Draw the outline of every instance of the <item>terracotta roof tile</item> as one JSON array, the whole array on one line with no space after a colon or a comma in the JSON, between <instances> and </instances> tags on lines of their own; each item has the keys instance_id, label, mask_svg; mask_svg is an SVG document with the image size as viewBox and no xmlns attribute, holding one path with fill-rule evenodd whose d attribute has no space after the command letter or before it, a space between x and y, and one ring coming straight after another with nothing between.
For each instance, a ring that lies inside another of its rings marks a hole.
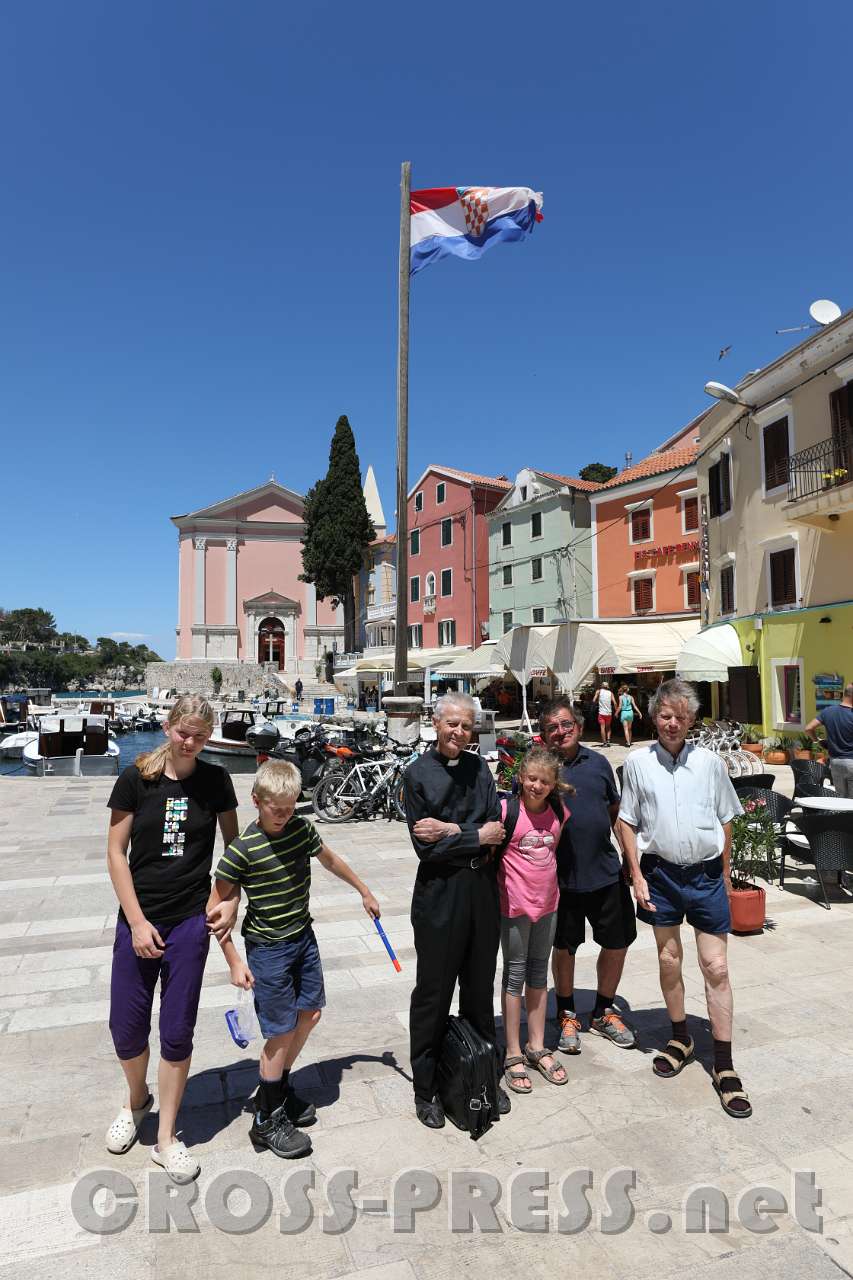
<instances>
[{"instance_id":1,"label":"terracotta roof tile","mask_svg":"<svg viewBox=\"0 0 853 1280\"><path fill-rule=\"evenodd\" d=\"M696 461L699 446L691 446L651 454L637 463L624 469L601 488L608 490L635 481L693 465Z\"/></svg>"},{"instance_id":2,"label":"terracotta roof tile","mask_svg":"<svg viewBox=\"0 0 853 1280\"><path fill-rule=\"evenodd\" d=\"M568 476L552 473L536 468L530 468L530 470L562 484L583 491L596 491L602 487L601 482L591 482L578 477Z\"/></svg>"},{"instance_id":3,"label":"terracotta roof tile","mask_svg":"<svg viewBox=\"0 0 853 1280\"><path fill-rule=\"evenodd\" d=\"M459 477L475 484L500 490L507 491L513 487L512 483L505 476L491 477L468 472L457 468L432 463L429 469L433 468Z\"/></svg>"}]
</instances>

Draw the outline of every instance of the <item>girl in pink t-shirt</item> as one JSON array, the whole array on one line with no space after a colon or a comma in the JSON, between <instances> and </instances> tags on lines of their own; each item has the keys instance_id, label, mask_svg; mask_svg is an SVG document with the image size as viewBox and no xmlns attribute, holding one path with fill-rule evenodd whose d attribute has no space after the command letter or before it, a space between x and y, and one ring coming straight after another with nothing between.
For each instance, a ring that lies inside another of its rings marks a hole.
<instances>
[{"instance_id":1,"label":"girl in pink t-shirt","mask_svg":"<svg viewBox=\"0 0 853 1280\"><path fill-rule=\"evenodd\" d=\"M543 747L535 747L524 757L519 772L521 792L517 821L511 836L501 853L497 872L501 913L501 943L503 956L502 1009L507 1048L505 1071L508 1087L517 1093L530 1093L532 1086L527 1067L537 1068L550 1083L561 1085L567 1083L566 1071L544 1045L547 996L548 964L555 933L559 892L557 879L556 848L569 811L559 798L559 792L572 793L573 789L560 781L560 760ZM522 1054L520 1045L521 999L525 997L528 1025L528 1042ZM508 801L502 801L502 818L506 817Z\"/></svg>"}]
</instances>

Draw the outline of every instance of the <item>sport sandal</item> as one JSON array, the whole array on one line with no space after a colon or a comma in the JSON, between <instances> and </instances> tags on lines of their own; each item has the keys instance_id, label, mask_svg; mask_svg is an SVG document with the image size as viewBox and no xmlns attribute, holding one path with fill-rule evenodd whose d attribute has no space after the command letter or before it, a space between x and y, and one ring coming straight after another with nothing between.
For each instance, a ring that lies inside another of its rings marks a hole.
<instances>
[{"instance_id":1,"label":"sport sandal","mask_svg":"<svg viewBox=\"0 0 853 1280\"><path fill-rule=\"evenodd\" d=\"M694 1045L692 1038L690 1038L687 1045L676 1039L670 1039L664 1050L658 1051L653 1055L652 1068L655 1074L663 1078L671 1078L679 1074L693 1057ZM657 1064L662 1061L668 1064L668 1069L659 1069Z\"/></svg>"},{"instance_id":2,"label":"sport sandal","mask_svg":"<svg viewBox=\"0 0 853 1280\"><path fill-rule=\"evenodd\" d=\"M723 1108L726 1113L734 1118L747 1118L752 1115L752 1108L737 1072L731 1069L724 1069L720 1071L712 1070L712 1079ZM741 1100L746 1103L746 1107L740 1108L731 1105L734 1100Z\"/></svg>"},{"instance_id":3,"label":"sport sandal","mask_svg":"<svg viewBox=\"0 0 853 1280\"><path fill-rule=\"evenodd\" d=\"M524 1057L529 1065L540 1072L549 1083L560 1086L568 1083L568 1076L561 1064L557 1061L555 1055L556 1051L546 1047L540 1050L534 1050L528 1044L524 1051ZM542 1059L549 1056L554 1059L550 1067L544 1066ZM558 1073L562 1073L562 1079L558 1078Z\"/></svg>"},{"instance_id":4,"label":"sport sandal","mask_svg":"<svg viewBox=\"0 0 853 1280\"><path fill-rule=\"evenodd\" d=\"M162 1149L156 1146L152 1149L151 1156L152 1160L165 1171L174 1182L181 1185L191 1182L200 1175L200 1164L189 1152L182 1141L178 1140Z\"/></svg>"},{"instance_id":5,"label":"sport sandal","mask_svg":"<svg viewBox=\"0 0 853 1280\"><path fill-rule=\"evenodd\" d=\"M154 1100L150 1092L147 1099L142 1107L133 1109L125 1107L121 1109L106 1133L106 1146L108 1151L113 1154L125 1154L137 1140L140 1127L144 1118L152 1108Z\"/></svg>"},{"instance_id":6,"label":"sport sandal","mask_svg":"<svg viewBox=\"0 0 853 1280\"><path fill-rule=\"evenodd\" d=\"M505 1058L504 1073L507 1084L511 1091L520 1094L530 1094L532 1090L532 1084L527 1070L522 1066L521 1070L511 1070L515 1067L518 1067L525 1062L524 1056L513 1056ZM523 1086L522 1081L527 1081L527 1087Z\"/></svg>"}]
</instances>

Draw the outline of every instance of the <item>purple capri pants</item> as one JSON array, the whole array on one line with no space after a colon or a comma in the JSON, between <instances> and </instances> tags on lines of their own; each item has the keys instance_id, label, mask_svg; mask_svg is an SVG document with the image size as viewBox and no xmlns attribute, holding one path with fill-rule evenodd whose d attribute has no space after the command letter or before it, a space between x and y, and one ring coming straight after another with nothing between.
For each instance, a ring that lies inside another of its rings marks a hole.
<instances>
[{"instance_id":1,"label":"purple capri pants","mask_svg":"<svg viewBox=\"0 0 853 1280\"><path fill-rule=\"evenodd\" d=\"M183 1061L192 1054L193 1036L209 943L205 913L200 913L172 926L155 925L165 945L161 958L142 959L133 952L131 929L120 917L117 923L112 962L110 1028L117 1056L124 1060L140 1056L148 1046L154 992L159 978L161 985L161 995L159 1023L161 1058L173 1062Z\"/></svg>"}]
</instances>

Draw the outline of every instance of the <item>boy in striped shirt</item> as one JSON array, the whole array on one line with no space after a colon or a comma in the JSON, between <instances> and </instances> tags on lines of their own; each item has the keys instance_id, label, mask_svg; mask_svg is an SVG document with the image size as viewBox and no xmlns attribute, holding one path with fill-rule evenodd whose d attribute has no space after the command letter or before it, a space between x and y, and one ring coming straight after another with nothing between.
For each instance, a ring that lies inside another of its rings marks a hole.
<instances>
[{"instance_id":1,"label":"boy in striped shirt","mask_svg":"<svg viewBox=\"0 0 853 1280\"><path fill-rule=\"evenodd\" d=\"M357 890L370 917L381 915L376 899L347 863L324 844L312 823L293 812L301 791L301 774L291 763L270 761L262 765L254 778L252 796L258 815L228 847L218 865L208 909L245 889L248 905L242 929L246 945L245 963L230 938L221 945L234 985L253 990L259 1024L266 1041L260 1056L260 1079L250 1137L257 1151L266 1147L282 1158L300 1158L313 1150L309 1136L298 1129L315 1120L315 1106L296 1097L289 1083L289 1073L311 1030L318 1024L325 1001L322 965L309 911L310 859L316 856L323 867Z\"/></svg>"}]
</instances>

